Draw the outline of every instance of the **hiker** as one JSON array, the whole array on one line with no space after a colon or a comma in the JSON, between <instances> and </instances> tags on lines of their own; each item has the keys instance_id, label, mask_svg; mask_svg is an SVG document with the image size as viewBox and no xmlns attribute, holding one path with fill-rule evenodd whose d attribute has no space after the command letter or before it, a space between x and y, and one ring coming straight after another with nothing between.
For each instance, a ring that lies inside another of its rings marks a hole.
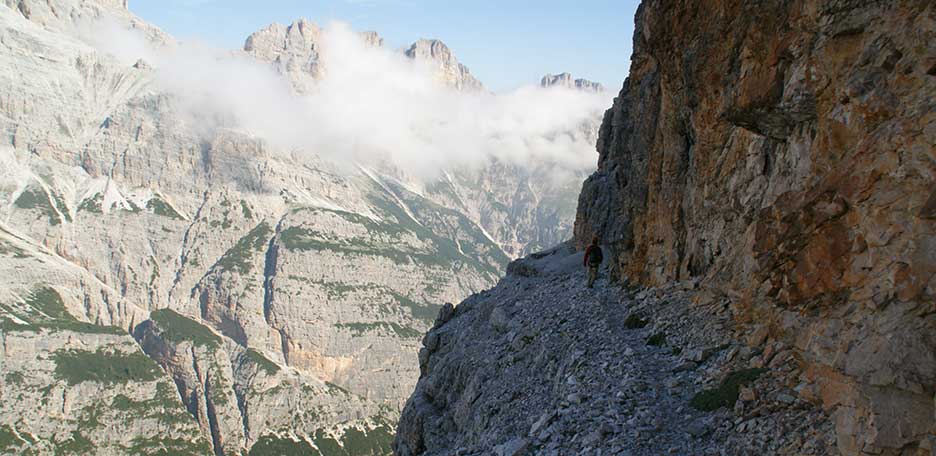
<instances>
[{"instance_id":1,"label":"hiker","mask_svg":"<svg viewBox=\"0 0 936 456\"><path fill-rule=\"evenodd\" d=\"M587 275L588 279L587 284L587 288L593 288L594 282L598 279L599 273L599 268L603 260L603 254L602 250L599 246L599 237L595 236L590 244L586 249L583 261L583 265L587 267Z\"/></svg>"}]
</instances>

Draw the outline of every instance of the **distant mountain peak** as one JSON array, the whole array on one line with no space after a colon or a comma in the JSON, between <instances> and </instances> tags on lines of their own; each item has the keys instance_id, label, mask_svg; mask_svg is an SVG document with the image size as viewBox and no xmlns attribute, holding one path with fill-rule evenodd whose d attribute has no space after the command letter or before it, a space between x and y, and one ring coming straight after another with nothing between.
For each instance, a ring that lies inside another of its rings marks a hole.
<instances>
[{"instance_id":1,"label":"distant mountain peak","mask_svg":"<svg viewBox=\"0 0 936 456\"><path fill-rule=\"evenodd\" d=\"M469 68L459 62L449 47L442 41L435 39L420 39L415 42L404 52L406 56L414 60L432 63L435 67L437 78L445 84L459 90L475 91L484 89L482 83L471 74Z\"/></svg>"},{"instance_id":2,"label":"distant mountain peak","mask_svg":"<svg viewBox=\"0 0 936 456\"><path fill-rule=\"evenodd\" d=\"M584 79L573 79L573 76L569 72L564 72L556 75L550 74L545 75L541 80L541 86L545 88L554 87L564 87L593 92L600 92L604 91L604 87L599 83Z\"/></svg>"},{"instance_id":3,"label":"distant mountain peak","mask_svg":"<svg viewBox=\"0 0 936 456\"><path fill-rule=\"evenodd\" d=\"M362 38L366 45L374 47L382 47L384 43L384 39L375 31L364 31L357 34Z\"/></svg>"},{"instance_id":4,"label":"distant mountain peak","mask_svg":"<svg viewBox=\"0 0 936 456\"><path fill-rule=\"evenodd\" d=\"M318 25L311 21L304 19L298 19L288 26L278 23L274 23L252 34L246 39L243 50L259 60L274 63L284 74L307 73L316 78L319 74L319 44L322 30Z\"/></svg>"}]
</instances>

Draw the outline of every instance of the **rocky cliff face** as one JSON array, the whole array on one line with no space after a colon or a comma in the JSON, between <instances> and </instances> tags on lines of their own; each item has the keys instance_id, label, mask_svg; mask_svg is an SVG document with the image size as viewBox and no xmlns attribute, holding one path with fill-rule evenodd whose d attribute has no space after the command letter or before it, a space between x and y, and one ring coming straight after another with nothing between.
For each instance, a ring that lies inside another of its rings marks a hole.
<instances>
[{"instance_id":1,"label":"rocky cliff face","mask_svg":"<svg viewBox=\"0 0 936 456\"><path fill-rule=\"evenodd\" d=\"M483 89L483 85L470 72L468 68L459 62L451 51L443 42L436 40L420 39L414 43L405 51L405 55L415 60L432 66L439 81L458 90L478 91Z\"/></svg>"},{"instance_id":2,"label":"rocky cliff face","mask_svg":"<svg viewBox=\"0 0 936 456\"><path fill-rule=\"evenodd\" d=\"M934 452L936 373L936 194L932 191L936 172L936 5L925 1L837 1L697 2L645 0L638 13L631 72L600 130L598 171L584 184L574 233L580 247L595 233L611 246L612 275L631 284L658 285L675 280L701 280L710 301L730 297L737 321L752 331L753 346L776 340L793 347L802 372L800 397L821 405L833 415L839 450L845 454L913 454Z\"/></svg>"},{"instance_id":3,"label":"rocky cliff face","mask_svg":"<svg viewBox=\"0 0 936 456\"><path fill-rule=\"evenodd\" d=\"M297 91L304 92L309 89L307 77L316 78L320 77L323 70L320 63L320 41L322 32L318 25L304 19L300 19L287 26L277 23L272 24L248 37L244 45L244 51L253 57L263 61L269 62L282 74L287 76Z\"/></svg>"},{"instance_id":4,"label":"rocky cliff face","mask_svg":"<svg viewBox=\"0 0 936 456\"><path fill-rule=\"evenodd\" d=\"M37 289L26 298L27 306L3 306L4 315L20 315L16 324L4 320L0 329L0 353L3 360L0 396L0 451L4 454L94 454L109 455L170 453L200 455L210 455L210 443L194 423L179 398L175 386L154 361L141 352L140 348L124 330L78 322L67 314L60 296L52 289ZM30 318L31 323L25 325L24 318Z\"/></svg>"}]
</instances>

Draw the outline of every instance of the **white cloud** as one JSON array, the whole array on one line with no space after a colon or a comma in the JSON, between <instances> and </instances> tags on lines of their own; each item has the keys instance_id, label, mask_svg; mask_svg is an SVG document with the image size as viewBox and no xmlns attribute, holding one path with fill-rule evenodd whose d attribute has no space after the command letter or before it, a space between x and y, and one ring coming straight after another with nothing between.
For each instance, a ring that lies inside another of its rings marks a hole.
<instances>
[{"instance_id":1,"label":"white cloud","mask_svg":"<svg viewBox=\"0 0 936 456\"><path fill-rule=\"evenodd\" d=\"M428 69L389 49L367 47L348 26L335 22L324 29L321 58L326 72L305 96L295 95L286 79L274 71L271 66L244 55L195 44L181 44L170 49L150 49L131 32L98 26L98 46L128 61L143 58L155 66L159 88L177 96L186 112L208 129L220 124L243 129L283 148L310 152L336 160L350 158L363 162L388 158L408 172L425 175L442 169L482 164L492 157L516 164L533 165L551 162L566 170L579 171L594 167L596 157L591 137L580 130L582 123L599 115L609 103L608 95L532 86L501 94L457 92L437 84Z\"/></svg>"}]
</instances>

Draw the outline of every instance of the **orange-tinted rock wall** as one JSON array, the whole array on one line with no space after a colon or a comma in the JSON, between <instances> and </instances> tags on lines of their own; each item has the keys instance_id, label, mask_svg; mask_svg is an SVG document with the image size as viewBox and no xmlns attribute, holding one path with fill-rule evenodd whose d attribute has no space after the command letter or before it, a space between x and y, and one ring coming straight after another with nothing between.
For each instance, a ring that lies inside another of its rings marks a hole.
<instances>
[{"instance_id":1,"label":"orange-tinted rock wall","mask_svg":"<svg viewBox=\"0 0 936 456\"><path fill-rule=\"evenodd\" d=\"M610 246L614 276L650 286L674 280L698 279L714 295L732 299L740 324L768 326L772 335L797 347L809 387L802 390L829 409L836 422L839 447L844 454L927 454L936 443L936 165L936 2L929 0L761 0L645 0L638 13L630 75L601 127L598 171L584 183L575 231L580 247L596 233Z\"/></svg>"}]
</instances>

